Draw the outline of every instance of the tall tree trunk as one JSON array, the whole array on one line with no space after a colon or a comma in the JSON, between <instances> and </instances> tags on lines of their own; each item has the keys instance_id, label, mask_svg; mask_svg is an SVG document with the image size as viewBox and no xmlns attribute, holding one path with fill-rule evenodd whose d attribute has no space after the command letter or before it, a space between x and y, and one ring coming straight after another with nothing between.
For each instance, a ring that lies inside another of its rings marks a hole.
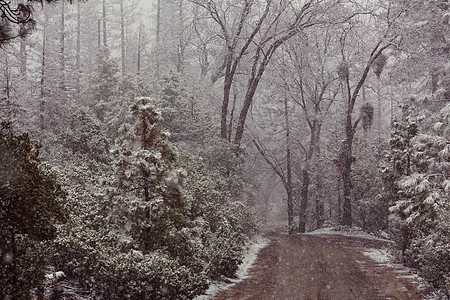
<instances>
[{"instance_id":1,"label":"tall tree trunk","mask_svg":"<svg viewBox=\"0 0 450 300\"><path fill-rule=\"evenodd\" d=\"M106 47L107 47L107 34L106 17L106 0L103 0L102 5L102 13L103 31L103 46Z\"/></svg>"},{"instance_id":2,"label":"tall tree trunk","mask_svg":"<svg viewBox=\"0 0 450 300\"><path fill-rule=\"evenodd\" d=\"M378 128L377 132L378 134L378 138L381 138L382 128L381 116L382 112L381 113L382 107L381 86L381 78L379 78L377 82L377 111L377 128Z\"/></svg>"},{"instance_id":3,"label":"tall tree trunk","mask_svg":"<svg viewBox=\"0 0 450 300\"><path fill-rule=\"evenodd\" d=\"M341 172L343 185L343 206L342 225L352 226L352 213L351 200L352 182L351 177L353 156L352 155L352 147L354 132L352 121L351 111L347 113L346 128L346 139L344 143L340 159Z\"/></svg>"},{"instance_id":4,"label":"tall tree trunk","mask_svg":"<svg viewBox=\"0 0 450 300\"><path fill-rule=\"evenodd\" d=\"M161 29L161 0L157 0L156 17L156 42L158 45L160 41Z\"/></svg>"},{"instance_id":5,"label":"tall tree trunk","mask_svg":"<svg viewBox=\"0 0 450 300\"><path fill-rule=\"evenodd\" d=\"M178 32L179 38L178 36L177 63L177 71L178 73L182 73L184 69L184 56L185 48L183 38L183 25L184 27L183 20L183 0L178 0L178 28Z\"/></svg>"},{"instance_id":6,"label":"tall tree trunk","mask_svg":"<svg viewBox=\"0 0 450 300\"><path fill-rule=\"evenodd\" d=\"M76 51L76 91L78 97L80 94L80 66L81 46L81 5L79 0L77 3L77 30Z\"/></svg>"},{"instance_id":7,"label":"tall tree trunk","mask_svg":"<svg viewBox=\"0 0 450 300\"><path fill-rule=\"evenodd\" d=\"M101 19L99 19L97 20L98 26L98 49L102 48L101 47Z\"/></svg>"},{"instance_id":8,"label":"tall tree trunk","mask_svg":"<svg viewBox=\"0 0 450 300\"><path fill-rule=\"evenodd\" d=\"M293 205L293 192L292 181L291 158L291 144L290 131L289 112L288 108L287 97L284 97L284 106L285 110L284 112L285 116L286 136L286 159L287 167L286 165L287 170L286 177L287 205L288 209L288 231L290 234L295 232L293 220L294 216Z\"/></svg>"},{"instance_id":9,"label":"tall tree trunk","mask_svg":"<svg viewBox=\"0 0 450 300\"><path fill-rule=\"evenodd\" d=\"M306 154L304 168L302 172L301 200L300 210L299 215L299 227L298 229L300 233L304 233L306 231L307 211L308 205L310 178L310 168L311 160L316 152L319 152L320 133L321 129L321 124L316 120L310 122L310 139L308 151ZM316 115L318 115L319 111L318 107L316 105Z\"/></svg>"},{"instance_id":10,"label":"tall tree trunk","mask_svg":"<svg viewBox=\"0 0 450 300\"><path fill-rule=\"evenodd\" d=\"M40 118L39 127L41 130L45 129L45 121L44 117L45 113L45 103L46 99L45 86L45 81L46 51L47 29L48 20L48 16L44 11L45 17L45 19L43 29L42 55L41 73L40 88Z\"/></svg>"},{"instance_id":11,"label":"tall tree trunk","mask_svg":"<svg viewBox=\"0 0 450 300\"><path fill-rule=\"evenodd\" d=\"M156 77L159 77L160 65L160 54L161 48L160 50L161 34L161 0L157 0L156 15L156 42L156 51L155 64L156 62L155 69Z\"/></svg>"},{"instance_id":12,"label":"tall tree trunk","mask_svg":"<svg viewBox=\"0 0 450 300\"><path fill-rule=\"evenodd\" d=\"M291 37L295 34L291 34L279 39L272 44L266 52L264 52L262 58L260 58L263 51L259 47L254 57L254 61L250 78L247 87L247 91L244 99L244 103L241 109L235 135L234 144L240 145L243 136L245 125L246 118L254 97L255 93L263 74L273 55L279 46L280 46Z\"/></svg>"},{"instance_id":13,"label":"tall tree trunk","mask_svg":"<svg viewBox=\"0 0 450 300\"><path fill-rule=\"evenodd\" d=\"M140 75L141 63L141 48L142 30L142 24L141 22L139 26L138 39L138 44L137 61L137 75Z\"/></svg>"},{"instance_id":14,"label":"tall tree trunk","mask_svg":"<svg viewBox=\"0 0 450 300\"><path fill-rule=\"evenodd\" d=\"M338 189L337 209L337 220L339 224L342 224L342 205L341 188L342 184L341 183L342 177L343 176L339 175L338 182L337 187L338 185L337 191Z\"/></svg>"},{"instance_id":15,"label":"tall tree trunk","mask_svg":"<svg viewBox=\"0 0 450 300\"><path fill-rule=\"evenodd\" d=\"M310 180L309 175L308 166L305 166L303 171L302 172L302 179L301 194L300 192L301 199L299 215L299 226L298 231L303 234L306 230L306 213L308 201L308 193Z\"/></svg>"},{"instance_id":16,"label":"tall tree trunk","mask_svg":"<svg viewBox=\"0 0 450 300\"><path fill-rule=\"evenodd\" d=\"M324 208L323 203L321 200L322 180L322 174L317 174L316 179L316 203L315 207L316 217L316 228L320 228L323 226L324 218Z\"/></svg>"},{"instance_id":17,"label":"tall tree trunk","mask_svg":"<svg viewBox=\"0 0 450 300\"><path fill-rule=\"evenodd\" d=\"M234 116L235 106L236 108L237 96L237 92L235 91L233 95L233 103L230 115L230 118L228 130L228 141L231 142L232 130L232 125Z\"/></svg>"},{"instance_id":18,"label":"tall tree trunk","mask_svg":"<svg viewBox=\"0 0 450 300\"><path fill-rule=\"evenodd\" d=\"M267 1L265 11L258 21L257 24L248 37L244 38L241 36L244 24L251 10L253 3L254 2L250 1L246 2L240 13L240 18L238 26L234 36L232 37L228 36L225 28L223 28L223 33L226 38L227 53L224 60L223 69L225 69L224 84L224 93L221 114L221 138L226 139L227 137L227 125L228 109L232 84L238 67L242 58L247 51L255 36L260 30L262 25L268 14L270 6L270 2ZM245 40L241 48L237 49L238 41L242 39ZM256 56L260 56L261 49L257 47ZM235 144L240 144L240 137L237 143L235 137ZM249 109L250 103L244 105Z\"/></svg>"},{"instance_id":19,"label":"tall tree trunk","mask_svg":"<svg viewBox=\"0 0 450 300\"><path fill-rule=\"evenodd\" d=\"M224 92L224 96L222 104L221 115L221 138L226 139L227 139L227 127L228 109L229 103L232 84L233 78L230 74L229 71L231 68L231 60L227 66L227 69L224 80L224 86L223 90Z\"/></svg>"},{"instance_id":20,"label":"tall tree trunk","mask_svg":"<svg viewBox=\"0 0 450 300\"><path fill-rule=\"evenodd\" d=\"M10 97L10 79L9 62L8 55L5 55L5 87L4 85L5 96L7 111L7 118L10 119L11 117L11 110L12 112Z\"/></svg>"},{"instance_id":21,"label":"tall tree trunk","mask_svg":"<svg viewBox=\"0 0 450 300\"><path fill-rule=\"evenodd\" d=\"M60 32L61 30L60 43L60 68L61 76L60 87L63 92L66 88L65 79L65 1L61 1L61 25Z\"/></svg>"},{"instance_id":22,"label":"tall tree trunk","mask_svg":"<svg viewBox=\"0 0 450 300\"><path fill-rule=\"evenodd\" d=\"M124 6L123 4L124 0L120 0L120 5L121 25L121 55L122 71L122 75L125 75L126 71L125 52L125 29L124 18L125 20ZM140 39L140 29L139 27L139 40ZM138 45L138 47L140 47L140 44ZM140 40L139 41L139 42L140 43Z\"/></svg>"},{"instance_id":23,"label":"tall tree trunk","mask_svg":"<svg viewBox=\"0 0 450 300\"><path fill-rule=\"evenodd\" d=\"M349 71L345 76L345 83L347 91L347 105L345 131L346 137L339 157L342 181L343 183L343 206L342 225L352 226L352 217L351 194L353 187L351 178L353 158L352 152L353 140L355 132L361 119L361 115L353 124L352 115L357 98L367 78L370 68L378 57L382 54L384 50L391 46L395 38L391 40L384 45L382 45L382 41L379 41L372 50L368 61L362 74L352 92L351 89ZM344 62L345 58L343 54Z\"/></svg>"},{"instance_id":24,"label":"tall tree trunk","mask_svg":"<svg viewBox=\"0 0 450 300\"><path fill-rule=\"evenodd\" d=\"M27 59L26 44L25 39L20 38L20 75L22 79L25 79L27 76Z\"/></svg>"}]
</instances>

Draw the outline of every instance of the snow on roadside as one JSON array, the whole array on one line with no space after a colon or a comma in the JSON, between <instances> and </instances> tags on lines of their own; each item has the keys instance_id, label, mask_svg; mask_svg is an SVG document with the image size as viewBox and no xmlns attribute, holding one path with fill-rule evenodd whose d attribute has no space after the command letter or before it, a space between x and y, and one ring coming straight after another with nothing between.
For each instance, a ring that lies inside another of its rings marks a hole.
<instances>
[{"instance_id":1,"label":"snow on roadside","mask_svg":"<svg viewBox=\"0 0 450 300\"><path fill-rule=\"evenodd\" d=\"M242 263L240 264L236 273L237 278L235 279L227 278L223 281L215 281L211 283L205 294L195 297L194 300L208 300L213 299L215 295L221 291L226 290L247 278L249 278L248 271L255 261L260 250L268 245L270 241L266 238L258 235L251 241L247 247L247 250Z\"/></svg>"},{"instance_id":2,"label":"snow on roadside","mask_svg":"<svg viewBox=\"0 0 450 300\"><path fill-rule=\"evenodd\" d=\"M247 275L248 269L252 266L255 261L260 250L265 247L270 243L270 240L262 236L256 236L252 242L248 247L247 252L243 259L243 261L239 266L236 274L238 278L242 280L248 278L249 276Z\"/></svg>"},{"instance_id":3,"label":"snow on roadside","mask_svg":"<svg viewBox=\"0 0 450 300\"><path fill-rule=\"evenodd\" d=\"M394 256L387 251L389 250L384 249L380 249L370 248L372 249L367 249L362 253L366 256L367 256L373 260L378 263L388 263L393 260Z\"/></svg>"},{"instance_id":4,"label":"snow on roadside","mask_svg":"<svg viewBox=\"0 0 450 300\"><path fill-rule=\"evenodd\" d=\"M391 270L390 272L396 274L396 277L400 279L406 279L417 284L417 290L424 292L430 290L431 285L425 280L421 277L412 269L403 265L403 264L394 263L396 257L387 249L381 249L372 248L368 249L364 249L362 253L369 258L374 261L380 266ZM437 292L427 293L424 299L429 300L440 300L447 299L443 293Z\"/></svg>"},{"instance_id":5,"label":"snow on roadside","mask_svg":"<svg viewBox=\"0 0 450 300\"><path fill-rule=\"evenodd\" d=\"M321 228L310 232L304 233L310 235L324 235L322 234L338 235L352 237L357 237L375 240L378 240L387 242L392 243L393 241L389 239L388 234L384 232L380 232L376 235L365 232L363 229L356 227L351 228L342 226L335 227L329 227Z\"/></svg>"}]
</instances>

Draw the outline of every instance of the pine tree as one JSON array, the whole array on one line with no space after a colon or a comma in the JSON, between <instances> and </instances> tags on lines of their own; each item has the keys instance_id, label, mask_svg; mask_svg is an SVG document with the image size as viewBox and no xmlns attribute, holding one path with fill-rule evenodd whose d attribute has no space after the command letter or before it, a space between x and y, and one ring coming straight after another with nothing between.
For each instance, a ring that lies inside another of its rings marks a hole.
<instances>
[{"instance_id":1,"label":"pine tree","mask_svg":"<svg viewBox=\"0 0 450 300\"><path fill-rule=\"evenodd\" d=\"M119 78L118 77L119 68L117 63L111 56L108 48L101 48L97 54L96 68L90 79L90 88L92 92L92 100L89 104L99 120L104 121L109 108L109 104L118 93L117 90Z\"/></svg>"},{"instance_id":2,"label":"pine tree","mask_svg":"<svg viewBox=\"0 0 450 300\"><path fill-rule=\"evenodd\" d=\"M131 112L134 119L134 125L123 125L122 130L122 135L118 140L114 151L117 181L116 186L116 196L120 202L118 209L122 211L126 228L129 228L129 233L136 244L138 249L145 252L161 249L165 249L170 253L178 256L182 259L186 259L189 251L189 246L184 240L182 230L186 225L186 203L181 190L182 171L175 169L176 155L175 151L167 140L169 134L160 130L158 124L161 120L160 113L156 110L149 98L138 98L131 108Z\"/></svg>"},{"instance_id":3,"label":"pine tree","mask_svg":"<svg viewBox=\"0 0 450 300\"><path fill-rule=\"evenodd\" d=\"M450 265L447 258L450 253L450 225L450 200L449 196L450 188L450 175L448 166L450 165L450 103L441 109L440 113L434 116L434 125L432 129L423 133L419 132L418 118L413 117L408 105L403 107L404 116L402 122L394 122L392 137L390 141L391 149L389 156L390 168L384 169L385 190L391 199L391 226L400 232L398 240L406 262L420 270L422 276L444 290L448 291L450 280L448 276L450 269ZM438 98L443 95L436 94Z\"/></svg>"},{"instance_id":4,"label":"pine tree","mask_svg":"<svg viewBox=\"0 0 450 300\"><path fill-rule=\"evenodd\" d=\"M420 269L423 276L438 286L448 290L450 282L450 265L447 258L450 254L450 174L449 170L450 160L450 104L447 104L441 111L434 125L433 132L417 134L411 141L410 150L407 162L413 161L405 176L400 177L397 181L400 197L391 208L392 212L399 216L401 224L408 234L408 239L404 246L404 253L409 263Z\"/></svg>"}]
</instances>

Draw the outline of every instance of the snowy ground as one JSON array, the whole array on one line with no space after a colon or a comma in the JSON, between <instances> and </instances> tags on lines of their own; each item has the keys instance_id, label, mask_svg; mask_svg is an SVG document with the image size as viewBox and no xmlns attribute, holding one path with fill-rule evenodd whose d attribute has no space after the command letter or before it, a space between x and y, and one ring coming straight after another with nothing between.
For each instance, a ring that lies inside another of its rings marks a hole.
<instances>
[{"instance_id":1,"label":"snowy ground","mask_svg":"<svg viewBox=\"0 0 450 300\"><path fill-rule=\"evenodd\" d=\"M367 257L369 257L372 261L376 262L379 267L388 270L393 273L396 274L396 278L401 279L407 279L412 282L416 282L419 290L425 293L426 291L431 289L430 284L418 275L416 271L401 264L395 263L395 256L387 249L381 249L371 248L363 251L363 254ZM443 300L448 299L442 292L438 291L429 291L424 297L424 299L429 300Z\"/></svg>"},{"instance_id":2,"label":"snowy ground","mask_svg":"<svg viewBox=\"0 0 450 300\"><path fill-rule=\"evenodd\" d=\"M249 269L255 261L258 253L261 249L268 245L271 241L266 238L261 236L256 236L249 244L245 255L243 261L239 267L236 274L237 278L234 279L230 278L226 278L222 281L218 281L212 282L207 290L204 295L197 296L194 300L206 300L213 299L215 295L221 291L226 290L247 278L249 278L247 274Z\"/></svg>"},{"instance_id":3,"label":"snowy ground","mask_svg":"<svg viewBox=\"0 0 450 300\"><path fill-rule=\"evenodd\" d=\"M370 248L368 249L361 249L363 255L369 258L377 264L381 268L389 269L389 271L394 273L398 279L408 279L413 282L416 282L419 290L424 291L428 290L431 285L418 275L417 275L415 271L401 264L396 263L395 255L391 251L390 249L384 249ZM337 235L351 237L357 237L381 241L389 243L394 243L389 237L387 233L381 231L377 233L366 233L363 229L355 227L350 228L342 226L332 227L323 228L307 233L310 235ZM426 299L429 300L434 300L443 299L443 295L430 293Z\"/></svg>"},{"instance_id":4,"label":"snowy ground","mask_svg":"<svg viewBox=\"0 0 450 300\"><path fill-rule=\"evenodd\" d=\"M314 231L305 233L311 235L319 235L326 234L346 236L353 237L358 237L375 240L378 240L386 242L393 243L390 239L388 234L382 231L375 234L366 232L362 229L357 227L351 227L351 228L343 226L337 226L335 227L329 227L318 229Z\"/></svg>"},{"instance_id":5,"label":"snowy ground","mask_svg":"<svg viewBox=\"0 0 450 300\"><path fill-rule=\"evenodd\" d=\"M368 249L363 251L363 254L373 260L378 263L387 263L391 262L394 258L394 256L386 249L379 249L371 248L373 249Z\"/></svg>"},{"instance_id":6,"label":"snowy ground","mask_svg":"<svg viewBox=\"0 0 450 300\"><path fill-rule=\"evenodd\" d=\"M272 241L268 246L261 250L256 261L250 271L252 276L216 295L216 300L233 299L345 299L353 300L376 299L423 300L423 294L417 287L417 281L406 276L413 275L408 273L397 273L395 269L389 268L383 265L391 258L384 249L389 248L391 242L378 237L374 237L358 231L354 232L343 232L334 228L320 231L312 234L287 234L285 230L272 232L265 235ZM380 263L372 259L376 258Z\"/></svg>"}]
</instances>

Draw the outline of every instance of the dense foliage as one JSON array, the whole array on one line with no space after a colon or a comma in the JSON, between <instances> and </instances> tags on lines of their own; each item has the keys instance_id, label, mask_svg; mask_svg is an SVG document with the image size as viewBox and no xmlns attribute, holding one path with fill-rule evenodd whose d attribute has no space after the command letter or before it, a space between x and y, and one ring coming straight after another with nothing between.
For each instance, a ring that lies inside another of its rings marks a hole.
<instances>
[{"instance_id":1,"label":"dense foliage","mask_svg":"<svg viewBox=\"0 0 450 300\"><path fill-rule=\"evenodd\" d=\"M53 265L71 278L75 278L85 286L90 287L95 295L109 299L190 299L206 289L208 281L224 276L232 277L242 259L245 245L256 230L256 219L243 204L236 200L240 192L237 167L242 159L236 157L235 147L220 140L213 141L203 148L183 150L180 157L174 144L168 141L169 133L158 128L161 116L150 98L137 98L126 118L134 123L122 125L119 137L109 153L107 140L97 121L83 110L75 107L71 109L70 121L60 134L45 137L46 141L57 140L59 147L44 147L45 154L56 168L68 193L66 203L71 215L69 222L59 227L59 234L55 241L51 252Z\"/></svg>"},{"instance_id":2,"label":"dense foliage","mask_svg":"<svg viewBox=\"0 0 450 300\"><path fill-rule=\"evenodd\" d=\"M439 287L444 287L448 291L450 281L449 277L450 265L447 258L450 251L450 226L449 170L450 162L449 116L450 106L448 103L434 118L434 125L429 133L420 133L418 121L411 115L412 113L408 106L403 107L403 120L395 123L392 137L390 141L391 150L389 157L390 167L384 170L384 175L386 179L386 188L391 194L392 201L390 210L393 214L391 220L393 230L398 232L397 238L403 254L409 264L419 269L422 275Z\"/></svg>"},{"instance_id":3,"label":"dense foliage","mask_svg":"<svg viewBox=\"0 0 450 300\"><path fill-rule=\"evenodd\" d=\"M45 251L43 242L53 240L56 236L57 231L56 224L65 220L66 215L60 201L65 196L50 168L38 162L38 151L31 143L27 134L17 135L12 131L7 123L1 123L0 132L0 238L0 268L0 297L5 298L22 299L29 298L32 288L40 287L42 292L45 270L48 263L47 258L43 255Z\"/></svg>"}]
</instances>

